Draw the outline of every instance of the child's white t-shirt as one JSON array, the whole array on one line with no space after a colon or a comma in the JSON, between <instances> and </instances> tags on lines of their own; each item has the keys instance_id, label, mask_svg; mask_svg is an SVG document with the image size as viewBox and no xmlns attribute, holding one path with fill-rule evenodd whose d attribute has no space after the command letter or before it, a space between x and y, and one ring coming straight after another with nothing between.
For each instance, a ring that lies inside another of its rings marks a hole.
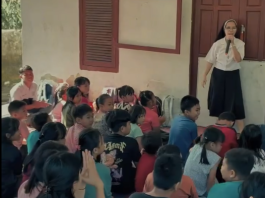
<instances>
[{"instance_id":1,"label":"child's white t-shirt","mask_svg":"<svg viewBox=\"0 0 265 198\"><path fill-rule=\"evenodd\" d=\"M265 173L265 153L263 149L261 149L260 153L264 160L260 159L259 160L256 156L255 159L255 163L253 169L252 168L251 173L254 172L260 172Z\"/></svg>"},{"instance_id":2,"label":"child's white t-shirt","mask_svg":"<svg viewBox=\"0 0 265 198\"><path fill-rule=\"evenodd\" d=\"M184 168L184 175L189 176L193 181L195 185L197 192L199 196L206 196L207 194L207 183L209 174L211 170L220 159L220 156L213 152L208 150L206 150L207 154L207 158L209 162L209 165L203 164L200 163L201 156L202 150L202 146L197 144L192 148L192 149L189 155Z\"/></svg>"}]
</instances>

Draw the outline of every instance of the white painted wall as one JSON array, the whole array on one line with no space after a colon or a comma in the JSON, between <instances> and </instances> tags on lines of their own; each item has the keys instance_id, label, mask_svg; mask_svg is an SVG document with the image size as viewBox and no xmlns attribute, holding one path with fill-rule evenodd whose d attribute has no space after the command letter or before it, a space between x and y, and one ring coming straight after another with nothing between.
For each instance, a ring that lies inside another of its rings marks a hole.
<instances>
[{"instance_id":1,"label":"white painted wall","mask_svg":"<svg viewBox=\"0 0 265 198\"><path fill-rule=\"evenodd\" d=\"M134 87L136 91L151 89L157 96L173 95L177 98L174 107L175 114L179 112L179 101L184 95L188 94L189 84L189 67L191 30L192 0L187 0L183 1L182 9L181 54L179 55L120 49L120 70L118 74L101 72L83 71L79 70L79 21L78 0L26 0L21 2L23 29L22 35L23 45L23 64L31 65L34 69L35 75L35 80L38 82L41 76L47 73L66 79L70 76L78 73L89 78L91 82L91 96L93 100L100 94L103 86L114 86L118 87L126 84ZM165 47L172 48L171 43L175 43L174 32L176 28L174 24L175 19L170 17L176 16L176 0L135 0L135 4L130 0L121 0L119 40L126 43L133 44L142 42L137 44L149 45L151 43L157 47ZM243 87L248 121L260 123L264 118L264 85L264 62L261 68L257 62L252 62L249 66L247 62L243 64L242 77ZM206 105L207 96L206 91L198 87L198 96L201 102L202 107L202 115L198 123L206 125L212 124L211 120L208 116ZM164 22L150 16L154 14L158 6L160 10L157 14L168 19ZM204 66L203 61L200 60L199 74L201 74ZM141 34L135 35L135 26ZM154 29L156 34L150 34L150 28ZM144 22L137 22L136 19L145 19ZM146 22L146 18L152 21L150 23ZM130 12L125 9L131 8ZM263 104L258 103L259 99ZM251 90L249 94L246 90ZM135 16L131 15L135 12Z\"/></svg>"}]
</instances>

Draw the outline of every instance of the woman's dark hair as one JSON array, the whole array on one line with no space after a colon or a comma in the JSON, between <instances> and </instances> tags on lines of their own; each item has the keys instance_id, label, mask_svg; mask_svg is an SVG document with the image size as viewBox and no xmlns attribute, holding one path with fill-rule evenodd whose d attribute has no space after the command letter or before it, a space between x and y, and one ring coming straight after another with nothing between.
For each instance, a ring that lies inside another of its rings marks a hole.
<instances>
[{"instance_id":1,"label":"woman's dark hair","mask_svg":"<svg viewBox=\"0 0 265 198\"><path fill-rule=\"evenodd\" d=\"M54 97L54 103L53 108L57 105L60 99L62 99L62 97L67 91L68 84L67 83L63 83L65 84L60 85L55 92Z\"/></svg>"},{"instance_id":2,"label":"woman's dark hair","mask_svg":"<svg viewBox=\"0 0 265 198\"><path fill-rule=\"evenodd\" d=\"M64 108L70 104L73 104L74 106L73 100L75 97L80 91L81 94L81 92L78 87L74 86L70 87L67 89L67 100L62 109L62 110L66 109Z\"/></svg>"},{"instance_id":3,"label":"woman's dark hair","mask_svg":"<svg viewBox=\"0 0 265 198\"><path fill-rule=\"evenodd\" d=\"M4 117L6 118L2 118L2 143L12 143L12 142L6 135L8 134L11 138L17 131L18 133L20 123L18 119L9 117Z\"/></svg>"},{"instance_id":4,"label":"woman's dark hair","mask_svg":"<svg viewBox=\"0 0 265 198\"><path fill-rule=\"evenodd\" d=\"M48 141L44 143L37 149L37 150L34 156L34 168L28 181L25 187L25 193L29 194L32 193L32 192L34 188L38 188L39 184L39 182L43 182L43 167L45 162L48 157L55 153L60 152L58 151L63 151L67 152L68 150L68 148L64 145L61 144L54 141ZM41 191L41 189L38 190Z\"/></svg>"},{"instance_id":5,"label":"woman's dark hair","mask_svg":"<svg viewBox=\"0 0 265 198\"><path fill-rule=\"evenodd\" d=\"M38 197L39 198L74 198L73 187L73 183L79 179L79 172L81 168L81 166L80 159L74 154L67 152L57 152L49 157L46 161L43 168L43 182L46 189L47 189L45 193L41 193Z\"/></svg>"},{"instance_id":6,"label":"woman's dark hair","mask_svg":"<svg viewBox=\"0 0 265 198\"><path fill-rule=\"evenodd\" d=\"M145 91L141 91L139 95L139 99L142 106L147 106L147 103L151 100L153 99L154 93L152 91L148 91L149 90Z\"/></svg>"},{"instance_id":7,"label":"woman's dark hair","mask_svg":"<svg viewBox=\"0 0 265 198\"><path fill-rule=\"evenodd\" d=\"M129 111L129 113L131 117L131 123L136 124L137 124L137 121L139 117L146 114L146 112L145 108L141 107L143 106L138 105L134 105L134 107L133 105Z\"/></svg>"},{"instance_id":8,"label":"woman's dark hair","mask_svg":"<svg viewBox=\"0 0 265 198\"><path fill-rule=\"evenodd\" d=\"M34 128L39 132L40 132L43 126L47 123L49 116L49 114L47 113L36 113L38 114L34 114L32 117L31 121L33 128Z\"/></svg>"},{"instance_id":9,"label":"woman's dark hair","mask_svg":"<svg viewBox=\"0 0 265 198\"><path fill-rule=\"evenodd\" d=\"M117 88L116 90L118 94L118 95L120 98L124 97L128 95L133 95L134 93L134 89L131 87L127 85L124 85L124 86Z\"/></svg>"},{"instance_id":10,"label":"woman's dark hair","mask_svg":"<svg viewBox=\"0 0 265 198\"><path fill-rule=\"evenodd\" d=\"M36 152L40 145L50 140L57 141L64 139L66 135L66 128L62 123L56 122L51 122L45 124L40 132L39 140L36 143L32 150L26 158L24 162L24 167L23 171L25 174L28 170L28 167L31 166L31 169L34 165L34 163L33 159Z\"/></svg>"},{"instance_id":11,"label":"woman's dark hair","mask_svg":"<svg viewBox=\"0 0 265 198\"><path fill-rule=\"evenodd\" d=\"M258 172L254 172L243 182L241 187L240 198L250 198L251 196L254 198L264 198L265 188L265 173Z\"/></svg>"},{"instance_id":12,"label":"woman's dark hair","mask_svg":"<svg viewBox=\"0 0 265 198\"><path fill-rule=\"evenodd\" d=\"M96 129L85 129L80 133L79 140L80 151L76 151L80 153L81 158L82 160L82 151L83 151L87 150L91 152L91 155L93 155L93 151L94 149L99 147L103 140L103 137L101 133ZM100 162L100 156L97 156L97 159L95 159L96 162Z\"/></svg>"},{"instance_id":13,"label":"woman's dark hair","mask_svg":"<svg viewBox=\"0 0 265 198\"><path fill-rule=\"evenodd\" d=\"M225 21L222 26L216 38L215 42L225 37L226 36L225 33L224 27L225 29L225 24L227 24L229 22L234 22L237 27L237 24L235 20L231 19L230 19L226 21Z\"/></svg>"},{"instance_id":14,"label":"woman's dark hair","mask_svg":"<svg viewBox=\"0 0 265 198\"><path fill-rule=\"evenodd\" d=\"M105 99L111 98L111 96L107 94L103 94L99 96L96 100L96 110L98 111L100 107L100 105L104 105L105 101L107 100Z\"/></svg>"},{"instance_id":15,"label":"woman's dark hair","mask_svg":"<svg viewBox=\"0 0 265 198\"><path fill-rule=\"evenodd\" d=\"M208 162L207 155L206 144L210 142L216 143L219 142L223 143L225 141L225 137L221 130L218 129L213 127L210 127L206 129L202 137L202 139L201 146L203 147L202 150L200 161L201 164L204 164L209 165L209 160Z\"/></svg>"},{"instance_id":16,"label":"woman's dark hair","mask_svg":"<svg viewBox=\"0 0 265 198\"><path fill-rule=\"evenodd\" d=\"M265 160L265 156L264 156L261 154L262 148L261 149L262 143L262 133L261 129L258 125L250 124L246 126L245 127L242 132L239 139L239 145L240 147L248 149L254 152L254 154L257 158L258 162L260 162L260 160Z\"/></svg>"},{"instance_id":17,"label":"woman's dark hair","mask_svg":"<svg viewBox=\"0 0 265 198\"><path fill-rule=\"evenodd\" d=\"M129 122L131 118L130 119L130 114L126 111L124 110L116 109L110 112L106 115L106 122L108 126L114 133L118 133L121 127L126 127L127 123L128 122Z\"/></svg>"}]
</instances>

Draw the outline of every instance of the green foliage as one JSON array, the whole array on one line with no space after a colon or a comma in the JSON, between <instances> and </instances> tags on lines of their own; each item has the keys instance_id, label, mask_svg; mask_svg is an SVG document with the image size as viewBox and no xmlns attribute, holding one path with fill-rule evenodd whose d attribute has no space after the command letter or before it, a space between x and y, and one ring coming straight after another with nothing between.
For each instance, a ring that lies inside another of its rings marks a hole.
<instances>
[{"instance_id":1,"label":"green foliage","mask_svg":"<svg viewBox=\"0 0 265 198\"><path fill-rule=\"evenodd\" d=\"M2 0L1 10L2 12L2 29L20 29L22 28L21 9L20 4L20 0Z\"/></svg>"}]
</instances>

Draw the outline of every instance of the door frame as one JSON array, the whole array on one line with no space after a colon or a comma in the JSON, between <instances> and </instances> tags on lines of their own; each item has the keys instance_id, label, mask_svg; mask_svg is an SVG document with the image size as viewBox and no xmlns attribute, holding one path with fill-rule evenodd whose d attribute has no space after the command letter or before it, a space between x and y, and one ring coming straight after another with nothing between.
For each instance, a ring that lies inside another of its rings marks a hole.
<instances>
[{"instance_id":1,"label":"door frame","mask_svg":"<svg viewBox=\"0 0 265 198\"><path fill-rule=\"evenodd\" d=\"M190 54L189 74L189 94L196 97L197 93L197 88L198 70L198 60L199 56L198 49L198 42L195 42L195 24L196 6L196 1L192 1L192 14L191 35Z\"/></svg>"}]
</instances>

